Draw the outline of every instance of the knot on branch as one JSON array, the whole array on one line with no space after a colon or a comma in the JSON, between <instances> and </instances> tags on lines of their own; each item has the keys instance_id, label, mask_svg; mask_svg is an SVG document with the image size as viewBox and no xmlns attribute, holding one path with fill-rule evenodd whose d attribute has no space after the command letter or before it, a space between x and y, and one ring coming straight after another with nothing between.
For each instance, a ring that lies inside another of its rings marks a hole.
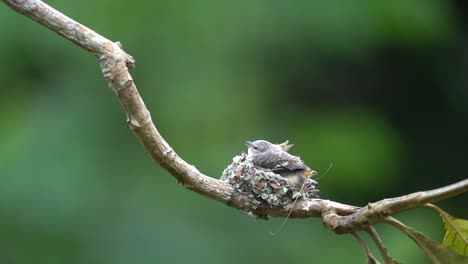
<instances>
[{"instance_id":1,"label":"knot on branch","mask_svg":"<svg viewBox=\"0 0 468 264\"><path fill-rule=\"evenodd\" d=\"M130 69L134 69L136 67L134 58L123 50L123 44L119 41L115 42L115 43L120 49L120 50L125 58L126 67L130 70Z\"/></svg>"},{"instance_id":2,"label":"knot on branch","mask_svg":"<svg viewBox=\"0 0 468 264\"><path fill-rule=\"evenodd\" d=\"M232 185L237 193L241 193L249 199L243 199L242 209L250 212L258 216L255 212L258 207L283 207L292 203L295 199L306 198L317 198L319 191L316 187L317 181L301 175L284 177L282 175L270 170L255 167L247 158L246 153L241 153L240 155L233 158L233 162L224 170L220 179Z\"/></svg>"},{"instance_id":3,"label":"knot on branch","mask_svg":"<svg viewBox=\"0 0 468 264\"><path fill-rule=\"evenodd\" d=\"M99 56L99 60L102 72L109 85L116 93L124 89L128 89L134 85L133 80L128 70L135 67L135 61L132 57L122 50L120 42L115 43L105 43L104 53Z\"/></svg>"},{"instance_id":4,"label":"knot on branch","mask_svg":"<svg viewBox=\"0 0 468 264\"><path fill-rule=\"evenodd\" d=\"M338 234L342 234L351 233L365 229L369 226L369 222L367 220L359 218L359 211L355 213L348 215L344 216L340 215L332 208L327 208L322 211L322 215L321 215L324 226L328 229Z\"/></svg>"},{"instance_id":5,"label":"knot on branch","mask_svg":"<svg viewBox=\"0 0 468 264\"><path fill-rule=\"evenodd\" d=\"M342 220L338 214L332 209L331 208L327 208L322 211L322 215L321 215L323 223L324 226L328 229L338 234L350 233L349 232L348 228L345 227Z\"/></svg>"},{"instance_id":6,"label":"knot on branch","mask_svg":"<svg viewBox=\"0 0 468 264\"><path fill-rule=\"evenodd\" d=\"M350 214L339 214L332 208L324 209L322 212L322 216L323 224L329 229L338 234L350 233L362 230L366 230L370 226L385 219L389 214L388 209L379 202L377 203L370 203L366 206L362 208L356 209L356 211Z\"/></svg>"}]
</instances>

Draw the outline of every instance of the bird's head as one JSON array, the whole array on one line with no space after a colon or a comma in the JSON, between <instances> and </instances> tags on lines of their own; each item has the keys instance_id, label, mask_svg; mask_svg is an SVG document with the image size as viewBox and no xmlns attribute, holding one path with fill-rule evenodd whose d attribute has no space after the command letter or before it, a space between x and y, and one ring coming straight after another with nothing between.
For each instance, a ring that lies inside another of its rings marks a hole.
<instances>
[{"instance_id":1,"label":"bird's head","mask_svg":"<svg viewBox=\"0 0 468 264\"><path fill-rule=\"evenodd\" d=\"M275 146L271 143L267 141L263 140L257 140L252 142L248 141L246 143L248 150L249 155L255 154L259 154L267 151L273 147Z\"/></svg>"}]
</instances>

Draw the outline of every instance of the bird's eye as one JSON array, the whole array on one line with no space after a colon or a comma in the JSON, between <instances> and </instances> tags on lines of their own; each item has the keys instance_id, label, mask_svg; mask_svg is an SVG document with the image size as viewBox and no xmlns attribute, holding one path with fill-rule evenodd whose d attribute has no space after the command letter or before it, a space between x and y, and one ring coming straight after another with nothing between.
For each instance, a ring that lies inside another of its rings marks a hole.
<instances>
[{"instance_id":1,"label":"bird's eye","mask_svg":"<svg viewBox=\"0 0 468 264\"><path fill-rule=\"evenodd\" d=\"M258 150L258 147L257 146L253 146L254 151L255 150Z\"/></svg>"}]
</instances>

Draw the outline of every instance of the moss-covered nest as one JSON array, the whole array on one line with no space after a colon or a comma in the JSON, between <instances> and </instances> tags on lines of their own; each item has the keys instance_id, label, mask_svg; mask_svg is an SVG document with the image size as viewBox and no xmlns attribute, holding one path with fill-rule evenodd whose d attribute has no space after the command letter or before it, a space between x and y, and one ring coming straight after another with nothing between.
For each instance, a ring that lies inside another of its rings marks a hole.
<instances>
[{"instance_id":1,"label":"moss-covered nest","mask_svg":"<svg viewBox=\"0 0 468 264\"><path fill-rule=\"evenodd\" d=\"M250 210L254 210L259 206L266 206L270 207L283 206L291 203L297 198L318 198L319 191L316 187L317 181L303 176L299 182L296 177L291 177L291 172L287 176L279 174L267 169L256 168L247 158L246 153L241 153L240 155L233 158L233 162L224 170L220 179L229 183L234 186L237 192L246 193L251 199Z\"/></svg>"}]
</instances>

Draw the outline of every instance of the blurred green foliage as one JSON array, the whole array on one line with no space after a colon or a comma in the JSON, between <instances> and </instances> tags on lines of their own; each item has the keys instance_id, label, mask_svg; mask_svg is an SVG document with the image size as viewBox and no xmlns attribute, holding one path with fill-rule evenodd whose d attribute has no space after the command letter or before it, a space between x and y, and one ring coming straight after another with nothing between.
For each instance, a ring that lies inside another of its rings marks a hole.
<instances>
[{"instance_id":1,"label":"blurred green foliage","mask_svg":"<svg viewBox=\"0 0 468 264\"><path fill-rule=\"evenodd\" d=\"M383 198L436 187L466 178L468 115L467 72L468 68L466 3L461 1L423 0L287 1L135 1L52 1L48 3L78 21L109 38L123 43L125 50L137 59L137 68L131 72L159 130L181 156L207 174L218 178L232 157L245 150L244 141L261 138L280 143L286 139L296 144L292 152L300 156L314 169L322 173L333 163L332 169L318 184L323 198L361 205ZM358 245L351 236L338 236L324 229L319 219L290 220L282 233L273 237L268 231L276 230L282 220L255 221L243 213L185 190L166 172L154 164L127 127L124 114L117 99L106 86L95 58L55 34L1 5L0 10L0 123L0 263L341 263L351 259L360 264L365 260ZM388 227L379 227L391 255L404 263L428 263L413 242ZM398 215L405 223L441 242L444 226L435 214L422 209ZM442 207L456 216L467 218L466 196L443 202Z\"/></svg>"}]
</instances>

